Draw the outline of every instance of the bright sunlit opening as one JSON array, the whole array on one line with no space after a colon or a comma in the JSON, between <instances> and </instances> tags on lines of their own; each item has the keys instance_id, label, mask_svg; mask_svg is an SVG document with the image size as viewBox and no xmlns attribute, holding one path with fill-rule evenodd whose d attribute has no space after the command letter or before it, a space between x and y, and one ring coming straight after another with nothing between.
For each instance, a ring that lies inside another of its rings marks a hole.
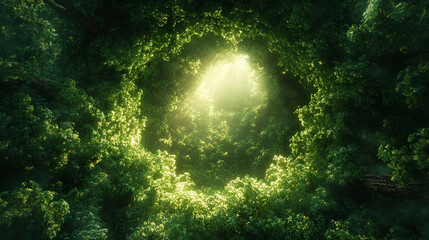
<instances>
[{"instance_id":1,"label":"bright sunlit opening","mask_svg":"<svg viewBox=\"0 0 429 240\"><path fill-rule=\"evenodd\" d=\"M257 88L254 73L247 62L248 57L244 55L241 55L236 57L231 61L220 64L213 67L203 76L202 82L197 91L198 95L213 102L215 106L223 108L230 108L231 105L240 105L253 95L254 95Z\"/></svg>"}]
</instances>

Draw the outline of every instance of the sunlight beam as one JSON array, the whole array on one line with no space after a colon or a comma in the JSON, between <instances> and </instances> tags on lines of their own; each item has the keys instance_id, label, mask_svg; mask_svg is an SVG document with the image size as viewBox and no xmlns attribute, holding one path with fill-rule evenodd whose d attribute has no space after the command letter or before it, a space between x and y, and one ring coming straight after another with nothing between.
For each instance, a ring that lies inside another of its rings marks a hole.
<instances>
[{"instance_id":1,"label":"sunlight beam","mask_svg":"<svg viewBox=\"0 0 429 240\"><path fill-rule=\"evenodd\" d=\"M201 98L212 101L214 105L223 108L229 105L236 104L241 105L246 98L250 97L256 85L254 79L254 74L247 62L248 57L244 55L239 55L231 61L220 64L213 67L203 76L202 82L197 91L197 95Z\"/></svg>"}]
</instances>

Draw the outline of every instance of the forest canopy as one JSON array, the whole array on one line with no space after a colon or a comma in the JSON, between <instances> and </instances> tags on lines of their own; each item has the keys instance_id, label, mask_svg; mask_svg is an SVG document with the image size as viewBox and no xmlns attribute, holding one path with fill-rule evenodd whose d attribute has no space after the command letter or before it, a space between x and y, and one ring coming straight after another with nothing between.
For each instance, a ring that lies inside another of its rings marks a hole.
<instances>
[{"instance_id":1,"label":"forest canopy","mask_svg":"<svg viewBox=\"0 0 429 240\"><path fill-rule=\"evenodd\" d=\"M0 230L2 239L351 239L427 239L429 235L429 104L429 2L424 0L408 1L364 1L152 0L139 1L89 0L5 0L0 3Z\"/></svg>"}]
</instances>

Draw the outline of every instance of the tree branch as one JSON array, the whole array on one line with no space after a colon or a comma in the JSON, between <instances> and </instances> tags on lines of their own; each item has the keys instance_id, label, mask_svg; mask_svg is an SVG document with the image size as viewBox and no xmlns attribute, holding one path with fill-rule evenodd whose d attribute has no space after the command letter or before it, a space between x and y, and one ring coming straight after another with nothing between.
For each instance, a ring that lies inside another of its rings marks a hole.
<instances>
[{"instance_id":1,"label":"tree branch","mask_svg":"<svg viewBox=\"0 0 429 240\"><path fill-rule=\"evenodd\" d=\"M15 92L20 91L20 87L24 85L30 88L35 91L37 95L41 96L46 99L54 99L55 94L52 91L46 83L45 80L38 78L31 74L23 74L20 80L10 79L9 81L5 82L0 82L0 87L4 90L12 92Z\"/></svg>"},{"instance_id":2,"label":"tree branch","mask_svg":"<svg viewBox=\"0 0 429 240\"><path fill-rule=\"evenodd\" d=\"M69 0L44 0L44 2L57 12L61 16L65 18L67 18L77 23L83 27L90 33L94 35L97 35L101 33L101 30L99 26L73 6L72 2Z\"/></svg>"}]
</instances>

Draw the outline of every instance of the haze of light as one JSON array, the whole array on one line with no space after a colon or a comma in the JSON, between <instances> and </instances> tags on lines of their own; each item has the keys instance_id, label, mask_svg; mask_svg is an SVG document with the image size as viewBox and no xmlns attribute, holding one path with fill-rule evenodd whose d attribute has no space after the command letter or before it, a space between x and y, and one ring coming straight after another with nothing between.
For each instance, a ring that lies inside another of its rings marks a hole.
<instances>
[{"instance_id":1,"label":"haze of light","mask_svg":"<svg viewBox=\"0 0 429 240\"><path fill-rule=\"evenodd\" d=\"M247 62L247 56L238 56L232 61L217 65L210 69L203 77L202 82L197 91L200 98L202 97L218 106L223 107L233 104L241 104L252 95L255 95L258 89L254 79L254 74Z\"/></svg>"}]
</instances>

